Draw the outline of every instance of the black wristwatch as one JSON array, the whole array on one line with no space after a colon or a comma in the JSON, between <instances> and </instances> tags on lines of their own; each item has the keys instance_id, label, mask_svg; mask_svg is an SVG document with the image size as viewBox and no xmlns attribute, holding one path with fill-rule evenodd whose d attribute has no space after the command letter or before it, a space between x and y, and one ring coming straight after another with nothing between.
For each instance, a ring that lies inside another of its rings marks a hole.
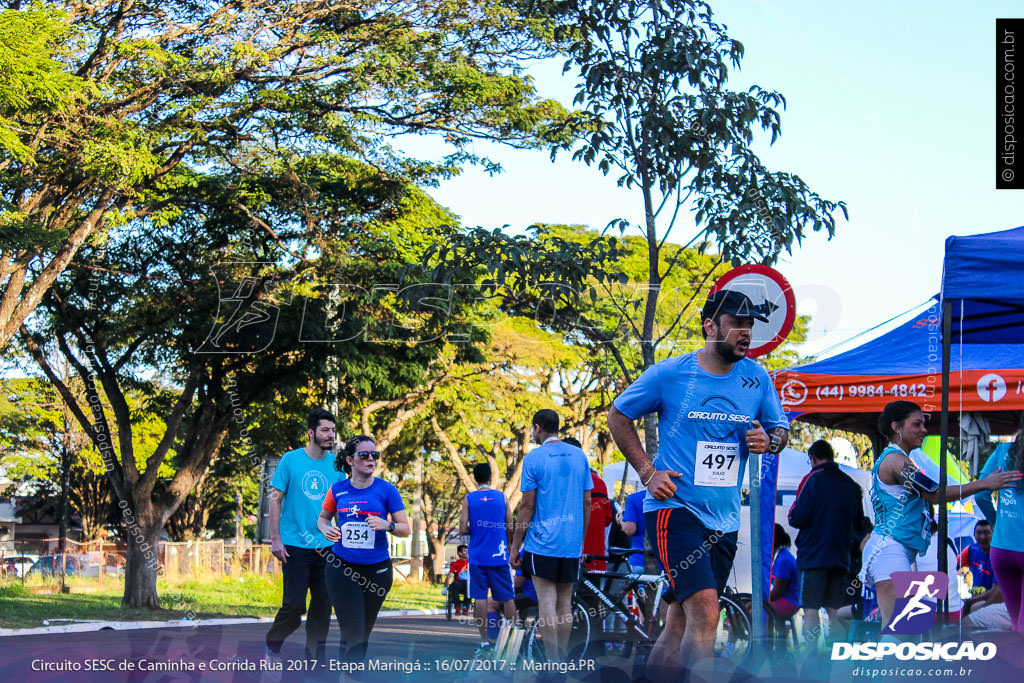
<instances>
[{"instance_id":1,"label":"black wristwatch","mask_svg":"<svg viewBox=\"0 0 1024 683\"><path fill-rule=\"evenodd\" d=\"M395 532L396 526L395 522L391 521L389 521L389 525L387 531L391 533Z\"/></svg>"}]
</instances>

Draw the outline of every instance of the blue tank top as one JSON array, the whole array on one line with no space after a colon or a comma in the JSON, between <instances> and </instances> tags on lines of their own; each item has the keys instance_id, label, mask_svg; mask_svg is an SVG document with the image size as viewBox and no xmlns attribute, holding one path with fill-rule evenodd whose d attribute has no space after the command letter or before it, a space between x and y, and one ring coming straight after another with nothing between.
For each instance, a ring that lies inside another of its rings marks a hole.
<instances>
[{"instance_id":1,"label":"blue tank top","mask_svg":"<svg viewBox=\"0 0 1024 683\"><path fill-rule=\"evenodd\" d=\"M1020 552L1024 549L1024 485L1019 484L1018 486L997 491L982 491L975 498L991 501L992 496L997 496L999 503L991 547ZM998 467L1006 471L1013 466L1008 460L1010 444L1005 443L999 445L989 457L979 477L983 478L993 473Z\"/></svg>"},{"instance_id":2,"label":"blue tank top","mask_svg":"<svg viewBox=\"0 0 1024 683\"><path fill-rule=\"evenodd\" d=\"M907 454L891 444L882 453L876 461L872 470L872 481L871 498L875 516L874 532L882 536L889 536L906 547L922 555L930 546L930 518L927 502L922 498L917 490L909 486L899 486L900 492L899 496L895 496L885 489L879 477L879 466L890 453Z\"/></svg>"},{"instance_id":3,"label":"blue tank top","mask_svg":"<svg viewBox=\"0 0 1024 683\"><path fill-rule=\"evenodd\" d=\"M504 493L491 488L484 488L467 494L470 536L468 558L470 564L476 566L506 566L509 562L506 528L506 506Z\"/></svg>"}]
</instances>

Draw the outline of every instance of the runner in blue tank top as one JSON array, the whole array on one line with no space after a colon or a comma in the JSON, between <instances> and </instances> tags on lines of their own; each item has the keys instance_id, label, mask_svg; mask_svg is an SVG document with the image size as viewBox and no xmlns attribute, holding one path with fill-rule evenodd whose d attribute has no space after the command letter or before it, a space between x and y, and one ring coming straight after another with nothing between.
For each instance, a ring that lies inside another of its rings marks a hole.
<instances>
[{"instance_id":1,"label":"runner in blue tank top","mask_svg":"<svg viewBox=\"0 0 1024 683\"><path fill-rule=\"evenodd\" d=\"M515 594L509 561L509 549L511 542L512 516L503 493L490 487L491 471L489 463L478 463L472 471L479 488L467 494L463 502L460 523L460 534L469 535L469 597L475 601L474 612L481 638L481 645L475 656L480 657L494 646L487 636L487 604L489 592L495 601L501 603L505 619L515 621Z\"/></svg>"},{"instance_id":2,"label":"runner in blue tank top","mask_svg":"<svg viewBox=\"0 0 1024 683\"><path fill-rule=\"evenodd\" d=\"M896 401L886 405L879 418L879 431L891 442L879 457L873 468L871 497L875 513L875 527L864 551L865 560L862 575L866 583L875 587L883 627L889 623L893 613L896 596L891 573L898 571L910 571L917 556L927 550L930 540L930 519L926 503L938 504L973 495L983 490L997 490L1015 486L1022 476L1019 471L1007 472L996 471L983 480L947 487L945 502L940 500L937 491L930 493L925 489L931 488L918 468L907 454L920 446L927 433L923 413L917 404L907 401Z\"/></svg>"}]
</instances>

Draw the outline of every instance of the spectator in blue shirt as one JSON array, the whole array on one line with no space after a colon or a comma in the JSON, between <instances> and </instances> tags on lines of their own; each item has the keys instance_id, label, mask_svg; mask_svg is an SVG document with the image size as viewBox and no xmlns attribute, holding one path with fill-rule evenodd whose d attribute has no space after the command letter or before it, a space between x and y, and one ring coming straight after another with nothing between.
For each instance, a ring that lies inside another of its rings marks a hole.
<instances>
[{"instance_id":1,"label":"spectator in blue shirt","mask_svg":"<svg viewBox=\"0 0 1024 683\"><path fill-rule=\"evenodd\" d=\"M986 520L981 520L976 523L973 534L976 541L967 546L958 556L958 568L968 568L971 576L971 590L972 596L965 602L964 613L969 613L970 609L979 603L987 603L992 594L996 581L990 558L991 543L993 532L992 525Z\"/></svg>"},{"instance_id":2,"label":"spectator in blue shirt","mask_svg":"<svg viewBox=\"0 0 1024 683\"><path fill-rule=\"evenodd\" d=\"M799 582L799 576L796 559L790 551L791 540L788 534L780 524L775 524L773 543L773 560L771 570L771 588L769 600L777 615L783 619L793 616L800 608Z\"/></svg>"},{"instance_id":3,"label":"spectator in blue shirt","mask_svg":"<svg viewBox=\"0 0 1024 683\"><path fill-rule=\"evenodd\" d=\"M631 550L639 551L629 556L629 561L631 568L637 571L644 571L644 544L645 532L643 506L648 491L642 489L628 496L622 518L622 530L631 537Z\"/></svg>"}]
</instances>

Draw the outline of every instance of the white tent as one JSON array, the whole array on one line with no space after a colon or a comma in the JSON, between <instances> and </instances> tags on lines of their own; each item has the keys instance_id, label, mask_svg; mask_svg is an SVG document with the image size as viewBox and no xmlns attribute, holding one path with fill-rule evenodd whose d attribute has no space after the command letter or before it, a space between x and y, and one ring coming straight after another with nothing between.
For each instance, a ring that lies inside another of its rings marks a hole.
<instances>
[{"instance_id":1,"label":"white tent","mask_svg":"<svg viewBox=\"0 0 1024 683\"><path fill-rule=\"evenodd\" d=\"M787 447L780 454L776 496L775 521L783 526L795 542L797 531L788 525L788 512L795 499L797 490L801 482L811 469L807 454ZM737 553L733 567L733 574L729 584L742 593L751 591L750 533L750 513L749 502L745 499L741 509L741 523L739 532ZM949 505L949 537L953 539L963 536L972 537L974 524L984 517L972 500ZM601 474L613 498L622 479L623 467L627 468L626 491L630 492L641 489L639 478L633 468L623 461L606 466ZM865 514L874 522L874 512L870 500L871 472L840 464L840 469L854 480L862 488L862 502ZM915 452L910 455L929 474L929 465L936 469L934 475L937 479L937 467L924 454ZM743 487L745 492L747 478Z\"/></svg>"},{"instance_id":2,"label":"white tent","mask_svg":"<svg viewBox=\"0 0 1024 683\"><path fill-rule=\"evenodd\" d=\"M642 488L639 476L633 468L625 461L621 461L604 466L601 474L602 478L607 486L610 497L617 498L619 487L622 481L623 469L625 469L627 477L626 484L626 489L627 495Z\"/></svg>"},{"instance_id":3,"label":"white tent","mask_svg":"<svg viewBox=\"0 0 1024 683\"><path fill-rule=\"evenodd\" d=\"M788 447L780 453L776 496L775 521L784 527L794 542L798 531L788 525L788 512L795 499L797 490L801 482L811 469L807 454ZM741 592L751 592L750 532L750 512L749 503L746 499L741 507L741 523L731 585ZM866 516L874 520L869 495L871 479L870 473L859 469L840 464L840 469L854 480L862 489L862 502Z\"/></svg>"}]
</instances>

